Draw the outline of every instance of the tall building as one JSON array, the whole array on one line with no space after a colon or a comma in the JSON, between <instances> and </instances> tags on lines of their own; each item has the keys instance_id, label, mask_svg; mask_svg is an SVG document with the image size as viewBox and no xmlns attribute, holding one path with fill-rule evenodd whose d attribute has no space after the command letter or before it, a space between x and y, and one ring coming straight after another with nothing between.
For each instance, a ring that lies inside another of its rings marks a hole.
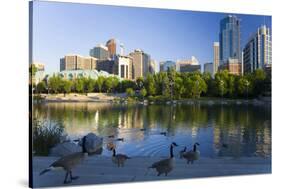
<instances>
[{"instance_id":1,"label":"tall building","mask_svg":"<svg viewBox=\"0 0 281 189\"><path fill-rule=\"evenodd\" d=\"M205 63L204 66L204 73L211 73L209 74L213 75L213 67L214 67L212 62L208 63Z\"/></svg>"},{"instance_id":2,"label":"tall building","mask_svg":"<svg viewBox=\"0 0 281 189\"><path fill-rule=\"evenodd\" d=\"M109 57L112 58L116 55L116 40L115 39L111 39L107 41L106 44L106 45L108 49Z\"/></svg>"},{"instance_id":3,"label":"tall building","mask_svg":"<svg viewBox=\"0 0 281 189\"><path fill-rule=\"evenodd\" d=\"M145 53L142 50L138 49L137 49L133 51L135 52L130 53L129 56L132 57L133 63L133 79L136 79L140 77L146 77L146 75L149 71L150 61L150 55L149 55Z\"/></svg>"},{"instance_id":4,"label":"tall building","mask_svg":"<svg viewBox=\"0 0 281 189\"><path fill-rule=\"evenodd\" d=\"M118 55L116 57L114 66L113 71L114 74L119 76L121 78L125 79L129 79L129 80L133 79L132 63L133 61L131 57L130 56L126 56Z\"/></svg>"},{"instance_id":5,"label":"tall building","mask_svg":"<svg viewBox=\"0 0 281 189\"><path fill-rule=\"evenodd\" d=\"M220 64L219 69L221 70L228 69L229 72L232 73L239 75L241 74L241 56L240 37L240 21L236 16L230 15L221 20L220 23L219 43L220 51L219 49L220 57ZM236 72L239 70L240 72ZM231 64L233 65L228 65Z\"/></svg>"},{"instance_id":6,"label":"tall building","mask_svg":"<svg viewBox=\"0 0 281 189\"><path fill-rule=\"evenodd\" d=\"M170 68L176 69L176 62L172 61L167 60L169 61L164 61L160 62L160 71L165 72L169 70L167 69L172 69Z\"/></svg>"},{"instance_id":7,"label":"tall building","mask_svg":"<svg viewBox=\"0 0 281 189\"><path fill-rule=\"evenodd\" d=\"M219 48L220 50L219 43L220 42L214 42L213 47L213 76L217 73L219 65L220 59L220 53Z\"/></svg>"},{"instance_id":8,"label":"tall building","mask_svg":"<svg viewBox=\"0 0 281 189\"><path fill-rule=\"evenodd\" d=\"M96 69L96 63L97 59L93 57L85 57L78 55L66 55L65 57L60 59L60 71L69 70L91 70Z\"/></svg>"},{"instance_id":9,"label":"tall building","mask_svg":"<svg viewBox=\"0 0 281 189\"><path fill-rule=\"evenodd\" d=\"M149 65L149 71L151 74L155 74L156 72L156 64L157 64L155 60L151 59Z\"/></svg>"},{"instance_id":10,"label":"tall building","mask_svg":"<svg viewBox=\"0 0 281 189\"><path fill-rule=\"evenodd\" d=\"M96 70L101 71L105 71L109 73L109 74L113 74L114 65L115 61L113 60L97 60L96 69Z\"/></svg>"},{"instance_id":11,"label":"tall building","mask_svg":"<svg viewBox=\"0 0 281 189\"><path fill-rule=\"evenodd\" d=\"M197 71L201 72L201 65L200 65L198 60L193 56L192 55L191 59L183 60L178 60L176 64L176 70L180 72L192 72Z\"/></svg>"},{"instance_id":12,"label":"tall building","mask_svg":"<svg viewBox=\"0 0 281 189\"><path fill-rule=\"evenodd\" d=\"M241 60L241 56L240 37L240 21L236 16L230 15L221 20L220 23L220 28L219 39L220 39L219 43L220 47L220 64L227 62L229 58L234 59L238 59L239 63Z\"/></svg>"},{"instance_id":13,"label":"tall building","mask_svg":"<svg viewBox=\"0 0 281 189\"><path fill-rule=\"evenodd\" d=\"M90 56L94 57L101 60L105 60L109 58L109 54L108 47L105 46L101 44L98 45L92 49L90 49Z\"/></svg>"},{"instance_id":14,"label":"tall building","mask_svg":"<svg viewBox=\"0 0 281 189\"><path fill-rule=\"evenodd\" d=\"M259 28L258 28L257 32L252 35L243 50L243 55L244 73L249 73L254 71L257 69L263 69L268 66L266 65L271 65L272 63L272 44L271 38L270 29L264 25Z\"/></svg>"}]
</instances>

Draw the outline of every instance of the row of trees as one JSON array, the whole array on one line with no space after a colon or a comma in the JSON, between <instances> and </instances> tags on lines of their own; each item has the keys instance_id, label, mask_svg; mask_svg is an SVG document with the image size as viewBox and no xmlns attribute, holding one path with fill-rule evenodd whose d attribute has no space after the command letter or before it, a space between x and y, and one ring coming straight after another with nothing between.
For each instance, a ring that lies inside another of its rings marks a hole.
<instances>
[{"instance_id":1,"label":"row of trees","mask_svg":"<svg viewBox=\"0 0 281 189\"><path fill-rule=\"evenodd\" d=\"M250 74L247 74L243 76L230 75L227 70L216 73L213 79L209 73L191 72L193 73L179 73L172 69L165 72L161 72L153 75L149 74L145 78L139 78L135 81L127 80L120 80L116 77L106 77L101 76L96 79L82 77L74 80L67 80L55 75L49 78L48 81L42 81L36 85L35 90L36 93L68 93L72 92L83 93L97 92L114 93L126 92L129 96L133 96L137 94L142 97L149 96L162 96L174 99L189 98L199 98L200 96L225 97L235 98L238 97L254 97L262 94L267 90L267 83L272 81L267 77L264 71L260 69Z\"/></svg>"}]
</instances>

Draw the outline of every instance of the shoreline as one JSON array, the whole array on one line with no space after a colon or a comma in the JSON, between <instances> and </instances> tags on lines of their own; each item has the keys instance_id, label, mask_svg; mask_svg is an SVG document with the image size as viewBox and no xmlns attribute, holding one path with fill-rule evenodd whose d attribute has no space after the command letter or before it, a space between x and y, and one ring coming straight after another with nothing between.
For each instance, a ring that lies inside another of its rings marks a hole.
<instances>
[{"instance_id":1,"label":"shoreline","mask_svg":"<svg viewBox=\"0 0 281 189\"><path fill-rule=\"evenodd\" d=\"M33 99L35 102L54 103L77 103L81 102L88 103L105 103L128 104L141 104L145 105L156 104L187 104L191 105L195 104L210 105L271 105L271 97L265 97L250 99L234 99L214 97L202 97L198 99L190 99L170 100L164 99L166 100L151 100L145 99L141 101L141 100L130 97L129 99L125 93L118 93L114 94L106 93L90 93L87 95L83 94L71 93L66 95L62 94L49 94L33 95Z\"/></svg>"},{"instance_id":2,"label":"shoreline","mask_svg":"<svg viewBox=\"0 0 281 189\"><path fill-rule=\"evenodd\" d=\"M111 162L111 157L99 156L90 156L73 170L73 174L81 177L77 180L73 181L70 185L101 184L125 183L134 182L155 181L159 180L182 179L227 176L235 176L259 174L271 174L272 171L271 158L253 157L243 157L239 158L225 157L210 158L204 157L201 158L193 164L186 164L185 160L177 158L175 159L174 170L166 176L162 175L160 176L156 176L156 170L150 169L147 173L147 168L153 163L163 158L159 157L132 157L132 159L127 160L124 167L119 168ZM39 173L59 157L51 157L35 156L33 159L33 167L34 187L69 186L62 184L65 173L62 171L53 171L39 177Z\"/></svg>"}]
</instances>

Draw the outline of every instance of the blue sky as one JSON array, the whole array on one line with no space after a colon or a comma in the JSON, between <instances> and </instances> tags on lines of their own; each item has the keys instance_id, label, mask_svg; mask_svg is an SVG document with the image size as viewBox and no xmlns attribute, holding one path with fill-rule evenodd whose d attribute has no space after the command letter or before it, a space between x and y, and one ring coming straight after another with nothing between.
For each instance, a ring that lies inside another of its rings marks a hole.
<instances>
[{"instance_id":1,"label":"blue sky","mask_svg":"<svg viewBox=\"0 0 281 189\"><path fill-rule=\"evenodd\" d=\"M189 59L191 56L195 56L201 64L208 62L212 62L213 56L213 42L219 40L219 21L228 14L226 13L217 13L188 11L147 8L141 8L114 6L110 6L87 4L67 3L35 1L33 11L33 60L45 63L45 68L47 73L59 71L59 59L67 54L79 54L85 56L89 56L89 49L100 43L104 43L111 38L116 38L125 45L125 54L132 52L134 49L139 48L150 54L152 58L159 62L165 60ZM248 15L236 14L241 20L241 43L243 47L251 34L256 31L259 26L264 23L271 28L271 16L266 16Z\"/></svg>"}]
</instances>

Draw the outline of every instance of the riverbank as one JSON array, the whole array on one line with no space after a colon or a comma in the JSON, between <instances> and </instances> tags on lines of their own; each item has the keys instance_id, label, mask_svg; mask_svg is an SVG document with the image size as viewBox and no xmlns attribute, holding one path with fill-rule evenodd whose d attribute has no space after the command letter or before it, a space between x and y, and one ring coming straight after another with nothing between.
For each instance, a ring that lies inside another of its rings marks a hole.
<instances>
[{"instance_id":1,"label":"riverbank","mask_svg":"<svg viewBox=\"0 0 281 189\"><path fill-rule=\"evenodd\" d=\"M147 168L154 162L162 159L158 157L134 157L126 162L125 167L119 168L111 162L111 157L97 156L92 156L87 158L84 162L76 167L73 171L73 175L81 177L77 180L74 180L70 185L97 184L102 184L126 182L135 182L159 180L180 179L195 178L204 177L225 176L256 174L267 174L271 173L271 158L249 157L245 157L237 159L228 157L216 158L201 158L192 165L191 164L187 165L185 160L180 159L176 159L174 169L168 176L156 176L156 170L149 170L147 173ZM46 173L45 175L39 176L39 173L57 159L56 157L33 157L33 175L34 187L39 187L62 186L65 173L62 171L55 171Z\"/></svg>"},{"instance_id":2,"label":"riverbank","mask_svg":"<svg viewBox=\"0 0 281 189\"><path fill-rule=\"evenodd\" d=\"M198 99L190 99L170 100L169 98L165 98L161 96L155 97L149 97L144 100L140 100L139 98L135 97L127 97L126 93L93 93L83 94L71 93L66 95L62 94L47 94L35 95L34 98L42 102L100 102L117 103L121 103L128 104L126 103L137 104L142 104L146 105L151 104L198 104L214 105L216 104L223 105L241 105L245 104L258 105L271 105L271 97L261 97L253 99L231 99L227 98L207 97L202 97Z\"/></svg>"}]
</instances>

